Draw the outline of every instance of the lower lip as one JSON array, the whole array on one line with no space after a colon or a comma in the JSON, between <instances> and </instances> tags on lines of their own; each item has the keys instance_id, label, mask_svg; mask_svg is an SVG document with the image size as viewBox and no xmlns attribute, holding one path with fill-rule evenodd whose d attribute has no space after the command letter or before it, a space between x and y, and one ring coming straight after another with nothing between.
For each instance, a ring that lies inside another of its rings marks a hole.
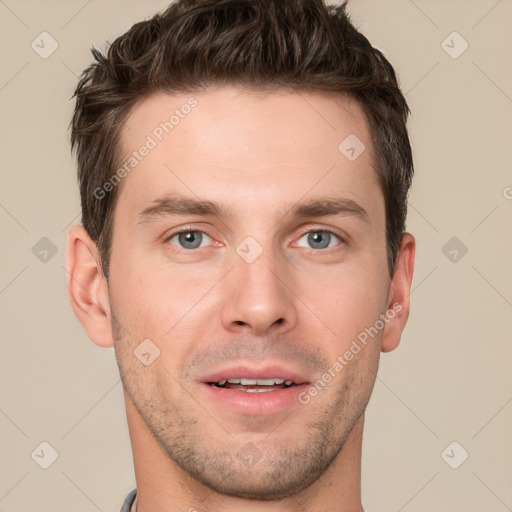
<instances>
[{"instance_id":1,"label":"lower lip","mask_svg":"<svg viewBox=\"0 0 512 512\"><path fill-rule=\"evenodd\" d=\"M218 403L231 409L237 412L252 415L265 415L275 413L285 409L295 404L299 404L298 395L309 387L307 383L292 386L288 388L271 391L254 393L223 388L214 387L206 383L201 383L201 386L204 390L207 396L210 397Z\"/></svg>"}]
</instances>

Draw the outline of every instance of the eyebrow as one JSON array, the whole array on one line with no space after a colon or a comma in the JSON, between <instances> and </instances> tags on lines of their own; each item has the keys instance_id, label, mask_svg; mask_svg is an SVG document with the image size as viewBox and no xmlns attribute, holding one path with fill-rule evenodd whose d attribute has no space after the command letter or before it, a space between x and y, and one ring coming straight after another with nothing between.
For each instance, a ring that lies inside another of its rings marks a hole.
<instances>
[{"instance_id":1,"label":"eyebrow","mask_svg":"<svg viewBox=\"0 0 512 512\"><path fill-rule=\"evenodd\" d=\"M146 208L139 213L137 223L139 224L151 222L159 218L175 215L190 215L213 216L221 218L230 218L234 216L231 208L208 200L203 200L182 196L168 195L154 200L154 204ZM338 216L352 216L370 225L370 218L365 208L356 202L348 198L336 197L338 198L326 198L314 199L307 202L294 205L283 217L290 215L298 218L309 217Z\"/></svg>"}]
</instances>

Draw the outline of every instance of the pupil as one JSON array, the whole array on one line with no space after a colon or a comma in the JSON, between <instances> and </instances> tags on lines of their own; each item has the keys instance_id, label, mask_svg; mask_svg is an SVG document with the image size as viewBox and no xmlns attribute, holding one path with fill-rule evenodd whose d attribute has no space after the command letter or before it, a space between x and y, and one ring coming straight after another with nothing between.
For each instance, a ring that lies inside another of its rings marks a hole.
<instances>
[{"instance_id":1,"label":"pupil","mask_svg":"<svg viewBox=\"0 0 512 512\"><path fill-rule=\"evenodd\" d=\"M326 232L322 232L321 231L317 232L314 232L309 235L309 240L312 245L320 242L320 248L324 248L328 246L329 242L330 234ZM323 244L322 242L322 237L324 240Z\"/></svg>"},{"instance_id":2,"label":"pupil","mask_svg":"<svg viewBox=\"0 0 512 512\"><path fill-rule=\"evenodd\" d=\"M200 232L190 231L188 232L184 232L179 235L181 245L186 248L193 249L199 247L200 243ZM196 240L194 243L194 238ZM196 242L199 240L199 243Z\"/></svg>"}]
</instances>

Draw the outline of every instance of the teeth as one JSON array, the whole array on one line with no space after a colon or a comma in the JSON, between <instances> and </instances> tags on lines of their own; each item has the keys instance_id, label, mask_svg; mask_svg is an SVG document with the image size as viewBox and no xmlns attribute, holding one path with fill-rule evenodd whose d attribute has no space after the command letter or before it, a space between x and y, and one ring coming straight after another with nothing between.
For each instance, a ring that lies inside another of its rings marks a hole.
<instances>
[{"instance_id":1,"label":"teeth","mask_svg":"<svg viewBox=\"0 0 512 512\"><path fill-rule=\"evenodd\" d=\"M250 389L243 390L243 389L239 391L244 391L254 393L262 392L266 392L275 391L275 389L268 389L258 388L260 389L252 388L253 389L249 388Z\"/></svg>"},{"instance_id":2,"label":"teeth","mask_svg":"<svg viewBox=\"0 0 512 512\"><path fill-rule=\"evenodd\" d=\"M281 383L283 382L282 379L245 379L241 378L241 384L244 385L253 385L270 386ZM281 380L281 382L276 381Z\"/></svg>"},{"instance_id":3,"label":"teeth","mask_svg":"<svg viewBox=\"0 0 512 512\"><path fill-rule=\"evenodd\" d=\"M275 379L258 379L257 382L258 385L266 385L271 386L275 384Z\"/></svg>"},{"instance_id":4,"label":"teeth","mask_svg":"<svg viewBox=\"0 0 512 512\"><path fill-rule=\"evenodd\" d=\"M233 384L239 384L248 386L251 385L270 386L283 384L284 383L288 386L292 385L292 380L285 380L280 378L268 379L256 379L234 378L228 379L222 379L218 381L217 385L222 386L227 382ZM248 391L253 391L252 389ZM261 391L266 391L265 389Z\"/></svg>"},{"instance_id":5,"label":"teeth","mask_svg":"<svg viewBox=\"0 0 512 512\"><path fill-rule=\"evenodd\" d=\"M255 385L260 381L253 379L246 379L243 378L239 380L242 385Z\"/></svg>"}]
</instances>

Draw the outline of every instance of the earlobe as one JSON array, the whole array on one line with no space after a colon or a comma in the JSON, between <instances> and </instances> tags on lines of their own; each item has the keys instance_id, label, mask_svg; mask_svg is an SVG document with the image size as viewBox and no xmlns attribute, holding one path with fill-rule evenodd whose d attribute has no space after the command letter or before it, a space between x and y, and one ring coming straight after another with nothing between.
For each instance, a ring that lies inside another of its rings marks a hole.
<instances>
[{"instance_id":1,"label":"earlobe","mask_svg":"<svg viewBox=\"0 0 512 512\"><path fill-rule=\"evenodd\" d=\"M393 350L398 346L403 331L408 320L410 304L410 292L414 269L415 247L415 238L409 233L404 233L400 249L397 255L395 269L390 285L390 292L388 298L388 316L389 320L385 327L382 339L382 352L388 352Z\"/></svg>"},{"instance_id":2,"label":"earlobe","mask_svg":"<svg viewBox=\"0 0 512 512\"><path fill-rule=\"evenodd\" d=\"M102 271L98 252L95 244L81 224L73 227L68 231L66 255L66 279L68 291L72 308L85 330L89 338L97 345L103 347L113 347L113 342L110 316L110 308L108 292L108 285Z\"/></svg>"}]
</instances>

